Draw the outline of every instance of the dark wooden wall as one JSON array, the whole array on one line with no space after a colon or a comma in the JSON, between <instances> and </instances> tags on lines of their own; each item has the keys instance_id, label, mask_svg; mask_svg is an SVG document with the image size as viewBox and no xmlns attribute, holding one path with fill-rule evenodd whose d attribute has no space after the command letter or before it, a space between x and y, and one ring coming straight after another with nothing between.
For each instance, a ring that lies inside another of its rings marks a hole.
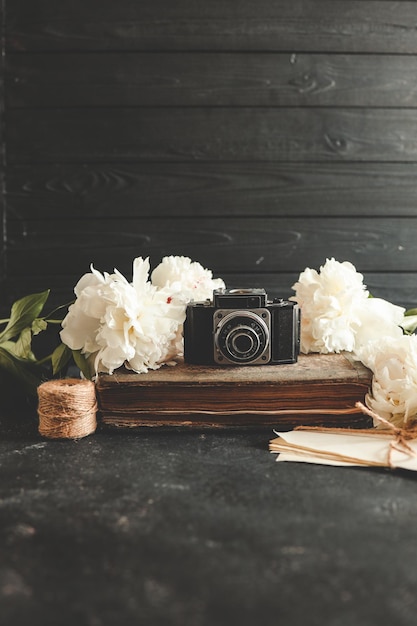
<instances>
[{"instance_id":1,"label":"dark wooden wall","mask_svg":"<svg viewBox=\"0 0 417 626\"><path fill-rule=\"evenodd\" d=\"M78 277L93 263L98 269L110 271L115 266L130 277L133 257L150 255L153 266L166 254L185 254L215 270L230 285L265 286L272 295L290 295L292 283L304 266L318 267L329 256L352 261L363 274L372 293L407 306L416 305L417 241L417 2L366 0L61 0L5 0L5 159L4 250L1 273L6 303L29 292L51 287L55 301L66 302Z\"/></svg>"}]
</instances>

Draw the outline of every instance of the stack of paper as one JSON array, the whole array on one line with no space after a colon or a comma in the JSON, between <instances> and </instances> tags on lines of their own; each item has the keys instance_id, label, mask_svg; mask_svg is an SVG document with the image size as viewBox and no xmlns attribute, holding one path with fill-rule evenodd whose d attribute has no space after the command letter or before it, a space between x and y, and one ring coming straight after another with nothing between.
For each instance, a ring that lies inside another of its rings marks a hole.
<instances>
[{"instance_id":1,"label":"stack of paper","mask_svg":"<svg viewBox=\"0 0 417 626\"><path fill-rule=\"evenodd\" d=\"M382 424L383 429L372 428L359 430L338 428L301 427L289 432L276 432L278 437L270 441L270 452L279 453L277 461L292 461L345 466L366 466L400 468L417 471L417 427L413 425L401 428L395 426L366 407L361 402L357 402L356 407L373 419L375 424Z\"/></svg>"}]
</instances>

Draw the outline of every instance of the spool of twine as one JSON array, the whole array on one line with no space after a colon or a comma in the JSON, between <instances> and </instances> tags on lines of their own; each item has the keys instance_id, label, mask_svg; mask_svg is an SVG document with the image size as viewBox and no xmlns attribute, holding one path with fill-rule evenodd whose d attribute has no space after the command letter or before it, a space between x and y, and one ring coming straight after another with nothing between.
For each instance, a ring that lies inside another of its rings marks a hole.
<instances>
[{"instance_id":1,"label":"spool of twine","mask_svg":"<svg viewBox=\"0 0 417 626\"><path fill-rule=\"evenodd\" d=\"M97 405L95 389L95 385L92 381L73 378L48 381L38 386L38 401L39 433L43 436L50 438L65 438L78 439L95 432L97 425L96 415L97 411Z\"/></svg>"}]
</instances>

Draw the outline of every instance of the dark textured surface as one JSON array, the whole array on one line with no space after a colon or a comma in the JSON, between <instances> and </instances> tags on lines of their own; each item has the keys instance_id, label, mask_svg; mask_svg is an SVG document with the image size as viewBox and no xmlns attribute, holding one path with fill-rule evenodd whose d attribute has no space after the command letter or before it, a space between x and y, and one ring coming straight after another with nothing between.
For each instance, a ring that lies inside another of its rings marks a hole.
<instances>
[{"instance_id":1,"label":"dark textured surface","mask_svg":"<svg viewBox=\"0 0 417 626\"><path fill-rule=\"evenodd\" d=\"M78 442L41 440L34 417L9 413L0 422L0 612L2 624L119 625L130 624L196 626L205 625L299 624L340 626L386 624L415 624L417 571L416 477L411 473L351 468L336 468L274 462L276 457L268 452L269 430L216 432L145 429L116 431L100 429L96 434Z\"/></svg>"}]
</instances>

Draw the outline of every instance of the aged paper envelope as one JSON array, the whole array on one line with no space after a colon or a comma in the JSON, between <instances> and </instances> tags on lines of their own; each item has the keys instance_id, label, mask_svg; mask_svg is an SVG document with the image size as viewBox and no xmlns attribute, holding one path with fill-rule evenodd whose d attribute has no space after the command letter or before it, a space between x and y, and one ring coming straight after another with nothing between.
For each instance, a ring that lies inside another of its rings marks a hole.
<instances>
[{"instance_id":1,"label":"aged paper envelope","mask_svg":"<svg viewBox=\"0 0 417 626\"><path fill-rule=\"evenodd\" d=\"M371 428L369 431L347 432L344 428L340 433L335 429L316 429L312 430L300 428L289 432L275 432L279 436L270 441L270 451L279 454L276 461L293 461L334 465L357 466L396 467L417 471L417 440L412 440L405 443L399 442L394 433Z\"/></svg>"}]
</instances>

